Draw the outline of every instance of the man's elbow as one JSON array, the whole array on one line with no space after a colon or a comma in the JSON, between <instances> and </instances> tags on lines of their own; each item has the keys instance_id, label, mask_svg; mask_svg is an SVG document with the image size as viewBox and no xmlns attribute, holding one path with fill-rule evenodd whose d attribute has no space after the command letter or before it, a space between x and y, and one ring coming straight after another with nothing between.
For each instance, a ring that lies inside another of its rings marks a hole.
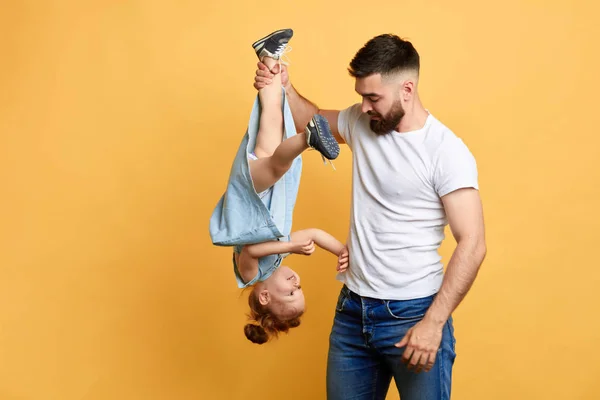
<instances>
[{"instance_id":1,"label":"man's elbow","mask_svg":"<svg viewBox=\"0 0 600 400\"><path fill-rule=\"evenodd\" d=\"M464 254L471 258L478 267L479 267L485 258L487 253L487 248L485 240L483 237L473 236L468 236L462 240L460 239L457 241L458 245L462 247Z\"/></svg>"},{"instance_id":2,"label":"man's elbow","mask_svg":"<svg viewBox=\"0 0 600 400\"><path fill-rule=\"evenodd\" d=\"M478 262L480 266L482 262L483 262L486 256L487 252L487 247L484 239L480 239L482 240L478 240L475 246L474 251L474 255Z\"/></svg>"}]
</instances>

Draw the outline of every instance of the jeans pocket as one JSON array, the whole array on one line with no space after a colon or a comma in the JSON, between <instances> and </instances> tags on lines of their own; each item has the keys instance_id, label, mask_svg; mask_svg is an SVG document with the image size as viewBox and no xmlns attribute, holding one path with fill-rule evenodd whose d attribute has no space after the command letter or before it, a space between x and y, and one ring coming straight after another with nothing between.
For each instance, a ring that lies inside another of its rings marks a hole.
<instances>
[{"instance_id":1,"label":"jeans pocket","mask_svg":"<svg viewBox=\"0 0 600 400\"><path fill-rule=\"evenodd\" d=\"M344 308L346 302L348 298L348 295L346 290L342 289L339 294L336 306L336 311L338 312L342 312Z\"/></svg>"},{"instance_id":2,"label":"jeans pocket","mask_svg":"<svg viewBox=\"0 0 600 400\"><path fill-rule=\"evenodd\" d=\"M386 308L390 316L398 320L413 321L417 321L422 319L433 301L433 295L425 298L406 300L391 300L385 301Z\"/></svg>"}]
</instances>

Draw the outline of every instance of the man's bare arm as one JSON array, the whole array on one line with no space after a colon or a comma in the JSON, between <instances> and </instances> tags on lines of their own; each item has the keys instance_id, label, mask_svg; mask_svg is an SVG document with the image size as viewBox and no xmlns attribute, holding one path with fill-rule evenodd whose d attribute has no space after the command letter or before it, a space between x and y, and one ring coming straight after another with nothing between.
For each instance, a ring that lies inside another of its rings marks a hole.
<instances>
[{"instance_id":1,"label":"man's bare arm","mask_svg":"<svg viewBox=\"0 0 600 400\"><path fill-rule=\"evenodd\" d=\"M478 190L471 188L460 189L441 198L447 215L449 225L457 244L447 268L442 285L434 301L426 314L425 318L443 325L464 298L471 287L475 279L486 254L486 250L483 213L481 201Z\"/></svg>"}]
</instances>

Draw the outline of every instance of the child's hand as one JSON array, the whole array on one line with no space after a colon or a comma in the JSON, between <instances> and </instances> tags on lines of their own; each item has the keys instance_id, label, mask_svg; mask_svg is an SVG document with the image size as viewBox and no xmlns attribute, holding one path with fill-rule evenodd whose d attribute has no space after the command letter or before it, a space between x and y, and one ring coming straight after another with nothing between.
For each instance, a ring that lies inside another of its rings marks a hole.
<instances>
[{"instance_id":1,"label":"child's hand","mask_svg":"<svg viewBox=\"0 0 600 400\"><path fill-rule=\"evenodd\" d=\"M337 271L342 273L346 271L348 269L349 263L349 255L348 248L344 247L338 256Z\"/></svg>"},{"instance_id":2,"label":"child's hand","mask_svg":"<svg viewBox=\"0 0 600 400\"><path fill-rule=\"evenodd\" d=\"M311 255L315 250L315 246L313 241L311 240L307 240L309 241L301 242L296 242L292 243L292 253L296 254L307 255Z\"/></svg>"}]
</instances>

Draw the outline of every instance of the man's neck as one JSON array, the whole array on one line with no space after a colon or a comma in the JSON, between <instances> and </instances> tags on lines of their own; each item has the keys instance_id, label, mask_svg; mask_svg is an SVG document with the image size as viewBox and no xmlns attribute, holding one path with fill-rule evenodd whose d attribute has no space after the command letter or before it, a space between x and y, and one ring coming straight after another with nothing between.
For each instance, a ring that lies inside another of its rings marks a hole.
<instances>
[{"instance_id":1,"label":"man's neck","mask_svg":"<svg viewBox=\"0 0 600 400\"><path fill-rule=\"evenodd\" d=\"M428 111L424 108L419 99L417 98L411 106L405 109L405 114L396 129L400 133L415 131L423 128L429 115Z\"/></svg>"}]
</instances>

